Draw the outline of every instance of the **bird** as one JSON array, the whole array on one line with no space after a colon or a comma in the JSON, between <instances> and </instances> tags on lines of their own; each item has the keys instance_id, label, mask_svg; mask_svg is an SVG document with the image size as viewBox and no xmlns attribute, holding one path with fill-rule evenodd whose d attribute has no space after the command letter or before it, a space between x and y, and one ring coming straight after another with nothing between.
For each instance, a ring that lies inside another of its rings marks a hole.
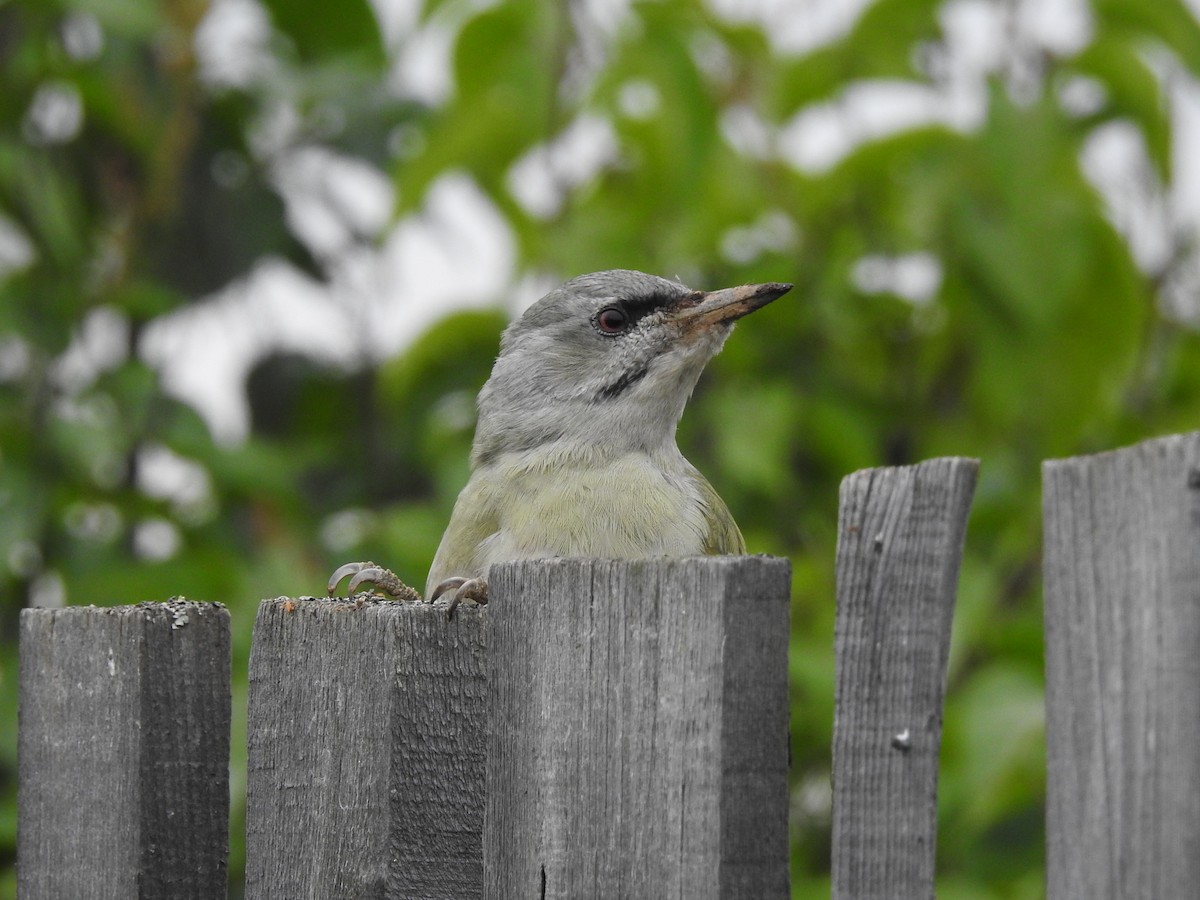
<instances>
[{"instance_id":1,"label":"bird","mask_svg":"<svg viewBox=\"0 0 1200 900\"><path fill-rule=\"evenodd\" d=\"M531 305L502 335L499 356L477 399L478 418L470 458L471 474L456 502L429 571L425 595L432 601L449 594L449 616L461 602L486 603L488 568L500 561L557 557L640 558L746 554L746 543L726 504L702 474L683 456L676 442L676 428L704 367L722 348L736 321L787 293L793 285L771 282L709 291L693 290L673 280L623 268L576 276ZM350 593L367 583L400 599L417 600L421 595L383 567L369 561L341 565L328 580L330 595L348 575Z\"/></svg>"}]
</instances>

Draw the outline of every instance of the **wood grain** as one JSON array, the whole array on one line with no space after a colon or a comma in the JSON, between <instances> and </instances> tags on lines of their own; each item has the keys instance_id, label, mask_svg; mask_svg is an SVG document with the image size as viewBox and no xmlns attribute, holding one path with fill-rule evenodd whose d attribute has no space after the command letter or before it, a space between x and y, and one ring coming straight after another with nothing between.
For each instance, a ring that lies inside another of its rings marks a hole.
<instances>
[{"instance_id":1,"label":"wood grain","mask_svg":"<svg viewBox=\"0 0 1200 900\"><path fill-rule=\"evenodd\" d=\"M1046 676L1047 680L1047 896L1053 900L1081 897L1120 900L1196 896L1200 882L1200 432L1149 441L1124 450L1044 463Z\"/></svg>"},{"instance_id":2,"label":"wood grain","mask_svg":"<svg viewBox=\"0 0 1200 900\"><path fill-rule=\"evenodd\" d=\"M138 898L221 898L226 895L229 797L230 673L229 615L221 605L173 601L107 608L25 609L20 616L20 675L18 896L24 900Z\"/></svg>"},{"instance_id":3,"label":"wood grain","mask_svg":"<svg viewBox=\"0 0 1200 900\"><path fill-rule=\"evenodd\" d=\"M470 898L481 896L485 702L486 611L461 607L449 622L444 610L421 604L280 598L261 604L256 622L250 669L248 755L246 896L252 900L311 898Z\"/></svg>"},{"instance_id":4,"label":"wood grain","mask_svg":"<svg viewBox=\"0 0 1200 900\"><path fill-rule=\"evenodd\" d=\"M975 460L946 457L907 467L864 470L847 477L841 485L837 562L836 670L832 870L834 899L857 900L933 897L936 832L936 792L946 666L959 567L978 466Z\"/></svg>"},{"instance_id":5,"label":"wood grain","mask_svg":"<svg viewBox=\"0 0 1200 900\"><path fill-rule=\"evenodd\" d=\"M789 894L787 863L787 672L789 564L760 556L646 561L546 560L506 564L492 567L489 733L484 847L488 898L786 898Z\"/></svg>"}]
</instances>

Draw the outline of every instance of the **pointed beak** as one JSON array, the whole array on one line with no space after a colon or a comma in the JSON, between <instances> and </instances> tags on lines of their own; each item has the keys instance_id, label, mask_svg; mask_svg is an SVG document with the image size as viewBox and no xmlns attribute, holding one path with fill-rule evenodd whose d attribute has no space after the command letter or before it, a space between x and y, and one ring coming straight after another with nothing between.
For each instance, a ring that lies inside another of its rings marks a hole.
<instances>
[{"instance_id":1,"label":"pointed beak","mask_svg":"<svg viewBox=\"0 0 1200 900\"><path fill-rule=\"evenodd\" d=\"M732 322L766 305L791 290L792 285L783 282L745 285L711 292L697 292L685 298L676 308L671 318L689 329L705 330L719 323Z\"/></svg>"}]
</instances>

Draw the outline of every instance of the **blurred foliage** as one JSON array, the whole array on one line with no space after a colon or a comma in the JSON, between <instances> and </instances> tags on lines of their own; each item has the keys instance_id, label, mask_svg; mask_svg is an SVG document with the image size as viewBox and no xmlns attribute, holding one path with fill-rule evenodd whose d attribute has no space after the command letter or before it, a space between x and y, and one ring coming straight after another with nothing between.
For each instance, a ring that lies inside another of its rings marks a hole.
<instances>
[{"instance_id":1,"label":"blurred foliage","mask_svg":"<svg viewBox=\"0 0 1200 900\"><path fill-rule=\"evenodd\" d=\"M1189 312L1163 296L1196 261L1195 235L1174 226L1165 263L1141 266L1080 162L1088 142L1112 123L1129 123L1141 137L1153 190L1171 187L1173 124L1162 73L1200 74L1200 27L1180 0L1095 0L1079 47L1051 47L1009 28L1004 56L988 71L978 126L919 125L859 143L819 174L795 165L777 150L790 122L882 79L940 90L951 2L876 0L844 35L805 53L782 52L760 26L728 21L695 0L639 2L615 25L604 25L587 3L429 1L399 40L385 41L367 0L345 0L334 15L315 0L223 0L212 7L198 0L10 0L0 9L0 524L0 894L14 888L17 609L29 603L126 603L178 594L226 602L234 610L237 695L243 701L249 626L258 597L316 592L333 565L351 558L381 558L418 586L466 473L473 395L487 375L505 317L489 311L451 315L390 362L263 352L247 385L253 428L237 446L219 445L195 410L167 392L143 345L149 328L165 317L214 303L213 294L271 258L327 282L339 262L299 235L277 172L290 154L317 146L386 171L397 189L397 216L419 215L429 191L447 173L467 174L502 215L516 243L516 277L557 278L616 266L678 276L698 288L776 279L796 282L794 294L744 323L704 379L680 428L681 445L728 501L754 550L793 559L793 876L795 897L828 897L829 780L833 685L832 630L837 482L853 469L955 453L984 460L963 569L951 664L940 798L940 895L956 899L1041 896L1043 779L1039 462L1194 426L1200 391L1200 348ZM267 35L241 78L206 76L196 37L207 15L257 9ZM423 99L395 87L418 34L450 41L452 87L446 99ZM583 178L549 151L583 122L612 147ZM863 272L917 255L936 266L931 289L913 296ZM555 196L534 210L514 189L514 170L542 158ZM157 488L146 467L165 458L187 473L188 490ZM977 2L1005 21L1026 4ZM1081 110L1061 98L1082 83L1093 99ZM353 233L354 249L372 249L380 236Z\"/></svg>"}]
</instances>

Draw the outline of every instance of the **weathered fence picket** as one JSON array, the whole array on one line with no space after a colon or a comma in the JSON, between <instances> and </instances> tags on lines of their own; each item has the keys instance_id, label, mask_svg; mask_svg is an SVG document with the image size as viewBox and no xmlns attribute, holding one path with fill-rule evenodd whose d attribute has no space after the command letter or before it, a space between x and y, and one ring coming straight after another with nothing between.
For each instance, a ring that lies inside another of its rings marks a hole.
<instances>
[{"instance_id":1,"label":"weathered fence picket","mask_svg":"<svg viewBox=\"0 0 1200 900\"><path fill-rule=\"evenodd\" d=\"M260 604L250 662L248 745L246 897L250 900L294 900L298 898L473 898L481 895L486 683L486 612L460 607L451 621L443 610L424 604L280 599Z\"/></svg>"},{"instance_id":2,"label":"weathered fence picket","mask_svg":"<svg viewBox=\"0 0 1200 900\"><path fill-rule=\"evenodd\" d=\"M900 468L865 470L848 477L842 482L837 565L836 671L832 871L834 900L887 900L933 896L937 780L945 674L958 571L978 467L976 460L949 457Z\"/></svg>"},{"instance_id":3,"label":"weathered fence picket","mask_svg":"<svg viewBox=\"0 0 1200 900\"><path fill-rule=\"evenodd\" d=\"M230 662L229 614L221 605L175 601L113 608L24 609L20 619L20 676L18 890L21 900L80 900L136 897L145 900L209 900L226 897L229 798Z\"/></svg>"},{"instance_id":4,"label":"weathered fence picket","mask_svg":"<svg viewBox=\"0 0 1200 900\"><path fill-rule=\"evenodd\" d=\"M648 897L725 898L787 898L787 663L790 568L785 560L757 557L647 561L545 560L492 567L487 794L484 851L487 898L584 898Z\"/></svg>"},{"instance_id":5,"label":"weathered fence picket","mask_svg":"<svg viewBox=\"0 0 1200 900\"><path fill-rule=\"evenodd\" d=\"M1047 677L1047 900L1131 900L1196 896L1200 886L1200 432L1149 441L1123 450L1044 464L1046 673Z\"/></svg>"}]
</instances>

